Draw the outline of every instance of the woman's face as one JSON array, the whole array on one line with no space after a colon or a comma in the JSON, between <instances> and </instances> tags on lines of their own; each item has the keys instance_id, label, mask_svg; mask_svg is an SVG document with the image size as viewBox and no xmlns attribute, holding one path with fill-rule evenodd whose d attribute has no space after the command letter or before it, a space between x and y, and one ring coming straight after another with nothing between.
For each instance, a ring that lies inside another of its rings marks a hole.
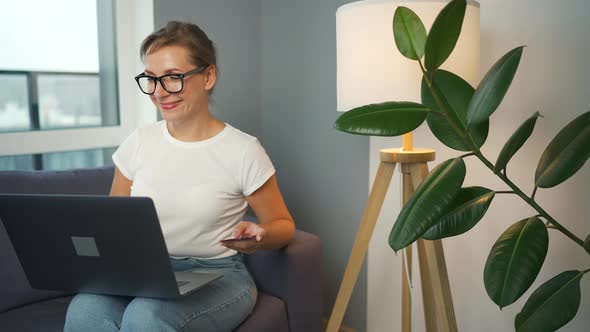
<instances>
[{"instance_id":1,"label":"woman's face","mask_svg":"<svg viewBox=\"0 0 590 332\"><path fill-rule=\"evenodd\" d=\"M184 78L184 87L182 91L178 93L170 93L163 89L160 83L157 83L155 92L150 97L152 101L160 111L164 120L169 121L182 121L193 117L201 112L206 111L208 106L208 94L215 84L215 69L211 66L201 73L193 74ZM179 74L188 72L198 67L190 62L189 52L185 48L180 46L171 45L162 47L147 54L144 59L145 65L145 74L151 76L157 77L168 74Z\"/></svg>"}]
</instances>

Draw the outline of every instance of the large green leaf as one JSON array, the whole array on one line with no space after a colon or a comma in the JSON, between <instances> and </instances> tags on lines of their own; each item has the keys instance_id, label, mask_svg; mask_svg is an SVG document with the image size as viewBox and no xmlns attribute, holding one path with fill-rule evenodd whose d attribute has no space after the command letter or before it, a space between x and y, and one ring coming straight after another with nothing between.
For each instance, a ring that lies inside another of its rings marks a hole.
<instances>
[{"instance_id":1,"label":"large green leaf","mask_svg":"<svg viewBox=\"0 0 590 332\"><path fill-rule=\"evenodd\" d=\"M444 144L453 149L461 151L468 151L472 150L471 146L466 136L467 128L467 107L471 99L475 89L467 82L460 77L450 72L443 70L437 70L433 75L431 88L429 88L425 78L422 81L421 92L423 105L424 105L433 111L427 115L426 120L433 134ZM477 146L480 147L484 144L487 138L489 126L489 121L482 123L475 126L469 130ZM433 90L441 103L443 107L440 107L433 96L431 89Z\"/></svg>"},{"instance_id":2,"label":"large green leaf","mask_svg":"<svg viewBox=\"0 0 590 332\"><path fill-rule=\"evenodd\" d=\"M426 177L402 209L391 231L389 238L389 245L396 251L405 247L413 242L432 226L448 208L449 205L453 200L460 189L464 179L466 171L465 163L462 158L455 158L444 161L432 170L430 174Z\"/></svg>"},{"instance_id":3,"label":"large green leaf","mask_svg":"<svg viewBox=\"0 0 590 332\"><path fill-rule=\"evenodd\" d=\"M486 73L476 90L469 104L467 118L469 124L474 125L486 121L497 108L503 99L513 79L519 64L523 49L523 45L510 51L494 64L490 70Z\"/></svg>"},{"instance_id":4,"label":"large green leaf","mask_svg":"<svg viewBox=\"0 0 590 332\"><path fill-rule=\"evenodd\" d=\"M536 170L535 177L535 182L538 187L545 188L549 188L558 185L576 173L584 164L590 156L590 111L576 118L560 131L550 143L545 150L541 157Z\"/></svg>"},{"instance_id":5,"label":"large green leaf","mask_svg":"<svg viewBox=\"0 0 590 332\"><path fill-rule=\"evenodd\" d=\"M548 247L548 235L546 227L538 217L534 216L517 222L512 225L501 235L492 248L486 262L484 273L484 284L489 297L501 308L514 302L531 286L539 272L545 258Z\"/></svg>"},{"instance_id":6,"label":"large green leaf","mask_svg":"<svg viewBox=\"0 0 590 332\"><path fill-rule=\"evenodd\" d=\"M420 18L410 9L406 7L400 6L395 11L393 22L393 32L396 45L401 54L410 59L415 60L422 58L424 51L426 40L426 30Z\"/></svg>"},{"instance_id":7,"label":"large green leaf","mask_svg":"<svg viewBox=\"0 0 590 332\"><path fill-rule=\"evenodd\" d=\"M397 136L411 131L417 128L424 120L430 109L420 104L412 102L385 102L378 104L372 104L359 107L351 110L341 115L337 120L335 124L335 129L345 132L362 135L381 136Z\"/></svg>"},{"instance_id":8,"label":"large green leaf","mask_svg":"<svg viewBox=\"0 0 590 332\"><path fill-rule=\"evenodd\" d=\"M451 54L456 44L460 34L466 9L466 0L453 0L445 6L437 16L431 28L427 38L425 50L425 66L428 71L432 72L439 68Z\"/></svg>"},{"instance_id":9,"label":"large green leaf","mask_svg":"<svg viewBox=\"0 0 590 332\"><path fill-rule=\"evenodd\" d=\"M555 331L569 322L576 314L579 308L581 300L580 280L584 272L572 270L563 272L545 283L535 290L525 304L521 312L516 315L515 320L515 330L519 332L531 331L532 332Z\"/></svg>"},{"instance_id":10,"label":"large green leaf","mask_svg":"<svg viewBox=\"0 0 590 332\"><path fill-rule=\"evenodd\" d=\"M495 166L495 172L497 173L506 168L508 162L514 155L522 146L530 136L533 131L536 122L538 117L540 116L540 112L535 112L532 116L523 123L513 134L506 143L502 149L497 159Z\"/></svg>"},{"instance_id":11,"label":"large green leaf","mask_svg":"<svg viewBox=\"0 0 590 332\"><path fill-rule=\"evenodd\" d=\"M466 232L472 228L482 219L485 214L495 195L495 192L489 189L481 187L469 187L461 189L456 197L451 203L447 212L426 232L422 236L423 239L434 240L458 235Z\"/></svg>"}]
</instances>

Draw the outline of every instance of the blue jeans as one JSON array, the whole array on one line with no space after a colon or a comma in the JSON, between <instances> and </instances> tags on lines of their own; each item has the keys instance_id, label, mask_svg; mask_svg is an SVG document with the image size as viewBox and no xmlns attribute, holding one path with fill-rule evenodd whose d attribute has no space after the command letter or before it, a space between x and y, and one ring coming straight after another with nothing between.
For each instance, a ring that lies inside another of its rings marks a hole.
<instances>
[{"instance_id":1,"label":"blue jeans","mask_svg":"<svg viewBox=\"0 0 590 332\"><path fill-rule=\"evenodd\" d=\"M233 331L249 314L255 305L257 296L256 286L243 262L242 253L226 258L207 260L193 258L171 259L174 271L215 271L223 274L223 277L192 293L175 300L90 294L79 294L74 297L68 308L64 331L86 332L99 331L140 331L144 332L155 331Z\"/></svg>"}]
</instances>

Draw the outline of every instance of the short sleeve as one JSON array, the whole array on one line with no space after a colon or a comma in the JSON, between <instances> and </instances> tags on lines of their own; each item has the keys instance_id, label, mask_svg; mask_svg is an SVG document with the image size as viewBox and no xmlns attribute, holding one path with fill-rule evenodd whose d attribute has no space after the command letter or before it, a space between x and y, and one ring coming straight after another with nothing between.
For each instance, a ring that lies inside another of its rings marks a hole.
<instances>
[{"instance_id":1,"label":"short sleeve","mask_svg":"<svg viewBox=\"0 0 590 332\"><path fill-rule=\"evenodd\" d=\"M243 158L241 174L241 180L242 192L244 196L248 196L255 192L259 188L275 173L275 169L268 155L258 140L257 139L251 142L250 142L245 151Z\"/></svg>"},{"instance_id":2,"label":"short sleeve","mask_svg":"<svg viewBox=\"0 0 590 332\"><path fill-rule=\"evenodd\" d=\"M139 145L139 136L137 128L131 135L127 137L114 153L112 156L112 159L114 163L124 176L130 180L133 180L136 168L137 153Z\"/></svg>"}]
</instances>

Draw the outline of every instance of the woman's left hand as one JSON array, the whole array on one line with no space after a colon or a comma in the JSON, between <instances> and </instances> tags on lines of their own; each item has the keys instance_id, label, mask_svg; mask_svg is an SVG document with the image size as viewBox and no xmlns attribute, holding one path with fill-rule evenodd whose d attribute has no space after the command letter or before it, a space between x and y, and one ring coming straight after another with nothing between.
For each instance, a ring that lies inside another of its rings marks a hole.
<instances>
[{"instance_id":1,"label":"woman's left hand","mask_svg":"<svg viewBox=\"0 0 590 332\"><path fill-rule=\"evenodd\" d=\"M251 254L258 250L262 245L264 237L267 235L267 231L262 227L258 224L251 222L243 221L234 227L232 234L232 238L254 238L249 240L226 242L220 242L220 244L228 248L247 254Z\"/></svg>"}]
</instances>

